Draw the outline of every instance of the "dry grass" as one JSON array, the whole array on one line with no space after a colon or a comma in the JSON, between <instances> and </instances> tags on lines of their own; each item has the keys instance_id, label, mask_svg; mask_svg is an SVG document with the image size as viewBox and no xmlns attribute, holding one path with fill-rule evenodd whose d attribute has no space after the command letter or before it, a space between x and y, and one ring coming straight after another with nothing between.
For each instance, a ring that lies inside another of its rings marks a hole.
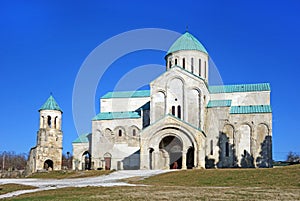
<instances>
[{"instance_id":1,"label":"dry grass","mask_svg":"<svg viewBox=\"0 0 300 201\"><path fill-rule=\"evenodd\" d=\"M0 195L5 194L7 193L16 191L21 190L35 189L36 187L24 185L14 184L2 184L4 185L0 185Z\"/></svg>"},{"instance_id":2,"label":"dry grass","mask_svg":"<svg viewBox=\"0 0 300 201\"><path fill-rule=\"evenodd\" d=\"M288 167L267 169L229 169L207 170L192 170L173 172L156 176L141 180L137 177L130 180L130 182L150 185L148 186L126 187L96 187L74 188L68 188L45 191L22 195L15 198L11 198L6 200L19 200L38 201L43 200L62 201L81 200L85 201L96 200L183 200L300 200L300 166L292 166Z\"/></svg>"},{"instance_id":3,"label":"dry grass","mask_svg":"<svg viewBox=\"0 0 300 201\"><path fill-rule=\"evenodd\" d=\"M57 179L74 178L93 177L98 176L106 175L112 172L113 171L101 171L97 170L81 171L65 171L61 170L63 171L57 171L43 172L35 173L29 176L28 178L34 178L53 179Z\"/></svg>"}]
</instances>

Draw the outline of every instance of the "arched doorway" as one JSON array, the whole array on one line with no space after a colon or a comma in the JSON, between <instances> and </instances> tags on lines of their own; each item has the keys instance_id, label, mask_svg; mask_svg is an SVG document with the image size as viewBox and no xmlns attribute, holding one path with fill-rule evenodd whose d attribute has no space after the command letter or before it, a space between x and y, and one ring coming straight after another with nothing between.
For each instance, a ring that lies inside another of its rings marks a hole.
<instances>
[{"instance_id":1,"label":"arched doorway","mask_svg":"<svg viewBox=\"0 0 300 201\"><path fill-rule=\"evenodd\" d=\"M192 169L194 166L194 147L190 147L187 152L186 162L187 168L188 169Z\"/></svg>"},{"instance_id":2,"label":"arched doorway","mask_svg":"<svg viewBox=\"0 0 300 201\"><path fill-rule=\"evenodd\" d=\"M44 164L44 169L50 171L54 170L53 169L53 161L49 159L45 161Z\"/></svg>"},{"instance_id":3,"label":"arched doorway","mask_svg":"<svg viewBox=\"0 0 300 201\"><path fill-rule=\"evenodd\" d=\"M82 166L82 170L90 170L91 168L91 156L89 152L87 151L85 151L82 156L83 160L81 161L83 161Z\"/></svg>"},{"instance_id":4,"label":"arched doorway","mask_svg":"<svg viewBox=\"0 0 300 201\"><path fill-rule=\"evenodd\" d=\"M110 170L111 168L111 157L112 157L110 153L105 153L104 156L105 166L105 170Z\"/></svg>"},{"instance_id":5,"label":"arched doorway","mask_svg":"<svg viewBox=\"0 0 300 201\"><path fill-rule=\"evenodd\" d=\"M168 154L169 160L169 168L172 169L181 169L182 167L182 153L183 147L182 143L177 137L173 136L165 136L161 141L159 145L159 149L167 152Z\"/></svg>"}]
</instances>

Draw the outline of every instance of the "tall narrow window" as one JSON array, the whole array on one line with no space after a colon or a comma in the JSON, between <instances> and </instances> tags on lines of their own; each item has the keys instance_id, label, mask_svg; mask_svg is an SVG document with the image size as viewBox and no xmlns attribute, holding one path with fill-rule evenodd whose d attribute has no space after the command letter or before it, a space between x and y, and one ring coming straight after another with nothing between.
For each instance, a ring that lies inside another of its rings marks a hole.
<instances>
[{"instance_id":1,"label":"tall narrow window","mask_svg":"<svg viewBox=\"0 0 300 201\"><path fill-rule=\"evenodd\" d=\"M172 106L172 115L176 116L175 115L175 106Z\"/></svg>"},{"instance_id":2,"label":"tall narrow window","mask_svg":"<svg viewBox=\"0 0 300 201\"><path fill-rule=\"evenodd\" d=\"M225 144L225 156L228 157L229 157L229 144L227 141Z\"/></svg>"},{"instance_id":3,"label":"tall narrow window","mask_svg":"<svg viewBox=\"0 0 300 201\"><path fill-rule=\"evenodd\" d=\"M211 140L210 143L210 155L213 155L213 140Z\"/></svg>"},{"instance_id":4,"label":"tall narrow window","mask_svg":"<svg viewBox=\"0 0 300 201\"><path fill-rule=\"evenodd\" d=\"M169 62L169 68L171 68L172 62L171 64L171 59Z\"/></svg>"},{"instance_id":5,"label":"tall narrow window","mask_svg":"<svg viewBox=\"0 0 300 201\"><path fill-rule=\"evenodd\" d=\"M204 64L204 68L205 72L204 77L207 78L207 64L205 60Z\"/></svg>"},{"instance_id":6,"label":"tall narrow window","mask_svg":"<svg viewBox=\"0 0 300 201\"><path fill-rule=\"evenodd\" d=\"M122 130L120 128L118 132L119 137L123 136L122 135Z\"/></svg>"},{"instance_id":7,"label":"tall narrow window","mask_svg":"<svg viewBox=\"0 0 300 201\"><path fill-rule=\"evenodd\" d=\"M199 76L201 76L201 59L199 59Z\"/></svg>"},{"instance_id":8,"label":"tall narrow window","mask_svg":"<svg viewBox=\"0 0 300 201\"><path fill-rule=\"evenodd\" d=\"M180 104L177 108L177 114L178 118L181 118L181 108Z\"/></svg>"},{"instance_id":9,"label":"tall narrow window","mask_svg":"<svg viewBox=\"0 0 300 201\"><path fill-rule=\"evenodd\" d=\"M177 59L175 59L175 65L177 65Z\"/></svg>"},{"instance_id":10,"label":"tall narrow window","mask_svg":"<svg viewBox=\"0 0 300 201\"><path fill-rule=\"evenodd\" d=\"M194 60L195 59L191 58L191 72L194 73Z\"/></svg>"},{"instance_id":11,"label":"tall narrow window","mask_svg":"<svg viewBox=\"0 0 300 201\"><path fill-rule=\"evenodd\" d=\"M184 70L185 68L185 58L183 58L182 63L183 61L182 66Z\"/></svg>"},{"instance_id":12,"label":"tall narrow window","mask_svg":"<svg viewBox=\"0 0 300 201\"><path fill-rule=\"evenodd\" d=\"M47 119L47 123L49 128L51 128L52 127L51 122L51 116L48 116Z\"/></svg>"},{"instance_id":13,"label":"tall narrow window","mask_svg":"<svg viewBox=\"0 0 300 201\"><path fill-rule=\"evenodd\" d=\"M136 136L136 131L137 130L133 129L132 134L134 136Z\"/></svg>"}]
</instances>

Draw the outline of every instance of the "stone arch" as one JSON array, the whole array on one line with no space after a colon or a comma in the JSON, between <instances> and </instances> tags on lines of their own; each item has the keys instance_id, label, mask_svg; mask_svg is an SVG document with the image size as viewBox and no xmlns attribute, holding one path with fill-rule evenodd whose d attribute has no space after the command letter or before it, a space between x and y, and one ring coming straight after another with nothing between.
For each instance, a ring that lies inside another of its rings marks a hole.
<instances>
[{"instance_id":1,"label":"stone arch","mask_svg":"<svg viewBox=\"0 0 300 201\"><path fill-rule=\"evenodd\" d=\"M122 126L118 126L114 129L115 141L116 142L122 142L126 141L127 137L126 131L124 127Z\"/></svg>"},{"instance_id":2,"label":"stone arch","mask_svg":"<svg viewBox=\"0 0 300 201\"><path fill-rule=\"evenodd\" d=\"M237 156L239 163L240 166L243 167L253 167L254 165L254 161L251 149L252 141L251 143L252 135L252 130L253 130L250 124L248 123L244 123L239 126L236 138L236 148Z\"/></svg>"},{"instance_id":3,"label":"stone arch","mask_svg":"<svg viewBox=\"0 0 300 201\"><path fill-rule=\"evenodd\" d=\"M173 106L175 106L176 109L179 106L183 109L180 111L183 117L185 112L184 109L184 91L185 81L180 76L176 76L174 77L173 77L168 80L166 88L167 88L167 113L171 114L172 105ZM177 110L175 116L179 116Z\"/></svg>"},{"instance_id":4,"label":"stone arch","mask_svg":"<svg viewBox=\"0 0 300 201\"><path fill-rule=\"evenodd\" d=\"M186 98L188 103L187 104L187 110L188 122L197 128L200 128L201 126L201 94L202 94L200 89L196 87L192 87L187 90L187 96Z\"/></svg>"},{"instance_id":5,"label":"stone arch","mask_svg":"<svg viewBox=\"0 0 300 201\"><path fill-rule=\"evenodd\" d=\"M86 151L83 152L81 162L82 160L82 170L90 170L91 168L91 156L90 152L86 150Z\"/></svg>"},{"instance_id":6,"label":"stone arch","mask_svg":"<svg viewBox=\"0 0 300 201\"><path fill-rule=\"evenodd\" d=\"M52 171L54 167L54 164L52 160L51 159L47 159L46 161L45 159L44 165L44 169L48 171Z\"/></svg>"},{"instance_id":7,"label":"stone arch","mask_svg":"<svg viewBox=\"0 0 300 201\"><path fill-rule=\"evenodd\" d=\"M159 150L162 152L166 152L169 154L165 155L169 157L163 157L158 161L161 161L163 166L166 166L166 161L168 161L168 165L170 169L181 169L182 165L182 156L183 144L182 139L178 138L178 137L171 134L169 135L167 135L162 138L159 144Z\"/></svg>"},{"instance_id":8,"label":"stone arch","mask_svg":"<svg viewBox=\"0 0 300 201\"><path fill-rule=\"evenodd\" d=\"M205 158L205 152L198 153L199 147L204 149L204 142L199 143L196 136L197 134L191 132L182 125L173 124L171 125L164 125L164 128L159 127L159 129L151 133L144 135L142 140L144 145L143 146L147 149L142 149L141 154L146 154L145 155L149 154L149 149L152 148L154 149L154 160L152 164L154 169L158 169L163 168L158 164L157 159L158 155L162 157L159 147L161 140L165 137L170 136L177 137L182 143L182 161L183 161L182 165L183 169L186 169L187 155L188 150L190 147L194 147L194 166L204 165L204 162L200 161L201 157ZM141 160L141 167L149 169L149 157ZM163 159L160 157L161 161ZM145 150L146 152L142 151Z\"/></svg>"},{"instance_id":9,"label":"stone arch","mask_svg":"<svg viewBox=\"0 0 300 201\"><path fill-rule=\"evenodd\" d=\"M270 134L270 130L268 125L265 123L259 123L256 129L256 151L255 155L256 161L256 166L259 167L272 167L272 138Z\"/></svg>"},{"instance_id":10,"label":"stone arch","mask_svg":"<svg viewBox=\"0 0 300 201\"><path fill-rule=\"evenodd\" d=\"M235 167L237 162L236 156L235 143L235 130L233 125L231 124L225 124L223 128L222 132L220 132L218 141L219 151L219 161L217 165L219 167Z\"/></svg>"},{"instance_id":11,"label":"stone arch","mask_svg":"<svg viewBox=\"0 0 300 201\"><path fill-rule=\"evenodd\" d=\"M105 137L106 141L113 142L114 140L114 136L115 136L113 131L109 128L105 128L104 131L104 139Z\"/></svg>"},{"instance_id":12,"label":"stone arch","mask_svg":"<svg viewBox=\"0 0 300 201\"><path fill-rule=\"evenodd\" d=\"M129 130L128 135L132 137L138 137L139 132L140 130L137 126L133 125L129 127Z\"/></svg>"},{"instance_id":13,"label":"stone arch","mask_svg":"<svg viewBox=\"0 0 300 201\"><path fill-rule=\"evenodd\" d=\"M111 168L111 161L112 157L111 153L107 152L103 155L105 165L104 163L104 166L105 170L110 170Z\"/></svg>"},{"instance_id":14,"label":"stone arch","mask_svg":"<svg viewBox=\"0 0 300 201\"><path fill-rule=\"evenodd\" d=\"M152 101L151 101L153 105L154 111L154 117L152 118L156 119L154 121L161 118L165 115L166 109L166 92L162 91L158 91L152 95Z\"/></svg>"}]
</instances>

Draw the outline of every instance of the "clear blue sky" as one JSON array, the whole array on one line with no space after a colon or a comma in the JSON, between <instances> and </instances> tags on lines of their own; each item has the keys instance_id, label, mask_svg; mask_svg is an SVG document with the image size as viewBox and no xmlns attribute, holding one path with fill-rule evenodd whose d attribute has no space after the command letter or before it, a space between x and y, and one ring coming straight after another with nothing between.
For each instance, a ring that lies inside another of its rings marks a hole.
<instances>
[{"instance_id":1,"label":"clear blue sky","mask_svg":"<svg viewBox=\"0 0 300 201\"><path fill-rule=\"evenodd\" d=\"M134 29L145 28L162 28L184 33L185 27L204 44L219 70L225 84L270 82L272 87L271 100L273 111L273 144L274 160L284 160L287 152L292 151L300 153L300 141L299 104L300 86L299 82L300 66L300 4L299 0L275 1L188 1L141 1L135 0L125 1L24 1L4 0L0 2L0 58L1 113L0 118L1 131L0 151L29 152L30 148L36 144L36 133L38 129L39 117L38 110L52 92L55 98L63 110L64 152L71 151L71 143L77 136L73 121L72 110L72 92L75 79L82 63L91 51L104 41L120 33ZM140 53L130 54L114 63L112 69L106 73L106 79L102 80L98 87L95 99L99 98L105 93L113 89L118 79L132 67L153 63L164 65L164 52L154 51L147 51ZM99 111L98 101L94 107Z\"/></svg>"}]
</instances>

